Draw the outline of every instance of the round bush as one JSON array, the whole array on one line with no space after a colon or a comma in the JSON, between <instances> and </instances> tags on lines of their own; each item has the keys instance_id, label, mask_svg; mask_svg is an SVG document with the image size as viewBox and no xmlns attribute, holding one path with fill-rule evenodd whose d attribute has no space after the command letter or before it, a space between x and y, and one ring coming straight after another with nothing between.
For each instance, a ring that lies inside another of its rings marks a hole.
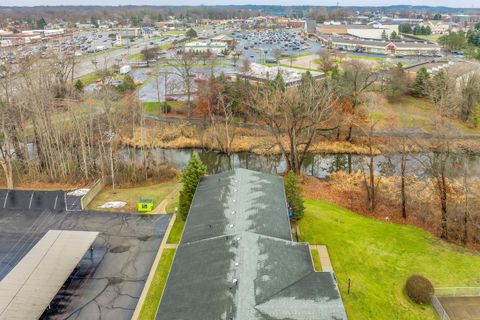
<instances>
[{"instance_id":1,"label":"round bush","mask_svg":"<svg viewBox=\"0 0 480 320\"><path fill-rule=\"evenodd\" d=\"M416 303L421 304L430 304L432 298L434 293L434 289L430 281L426 278L420 275L412 275L407 279L406 286L406 292L409 298Z\"/></svg>"}]
</instances>

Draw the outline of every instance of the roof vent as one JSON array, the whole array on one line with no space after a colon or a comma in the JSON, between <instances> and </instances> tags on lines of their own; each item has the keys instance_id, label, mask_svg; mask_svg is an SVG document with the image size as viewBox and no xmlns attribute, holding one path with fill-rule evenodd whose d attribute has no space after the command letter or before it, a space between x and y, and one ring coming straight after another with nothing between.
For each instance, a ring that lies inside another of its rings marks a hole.
<instances>
[{"instance_id":1,"label":"roof vent","mask_svg":"<svg viewBox=\"0 0 480 320\"><path fill-rule=\"evenodd\" d=\"M236 211L234 209L231 213L232 215L236 213Z\"/></svg>"},{"instance_id":2,"label":"roof vent","mask_svg":"<svg viewBox=\"0 0 480 320\"><path fill-rule=\"evenodd\" d=\"M234 224L230 224L229 227L232 228L234 227Z\"/></svg>"},{"instance_id":3,"label":"roof vent","mask_svg":"<svg viewBox=\"0 0 480 320\"><path fill-rule=\"evenodd\" d=\"M237 286L238 286L238 278L237 280L236 278L232 280L232 283Z\"/></svg>"}]
</instances>

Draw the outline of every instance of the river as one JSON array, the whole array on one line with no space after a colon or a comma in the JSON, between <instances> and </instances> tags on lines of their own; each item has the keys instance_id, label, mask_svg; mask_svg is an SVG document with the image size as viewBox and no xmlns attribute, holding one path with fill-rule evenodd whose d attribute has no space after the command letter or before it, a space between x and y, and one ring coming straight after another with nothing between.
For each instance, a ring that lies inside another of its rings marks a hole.
<instances>
[{"instance_id":1,"label":"river","mask_svg":"<svg viewBox=\"0 0 480 320\"><path fill-rule=\"evenodd\" d=\"M235 168L245 168L263 172L276 174L285 172L287 168L285 159L280 155L259 155L247 152L234 153L230 156L213 151L207 151L199 149L167 149L156 148L145 150L147 158L156 162L169 165L182 170L188 162L193 152L197 153L199 157L206 166L209 174L216 173ZM305 174L321 178L327 178L333 173L338 171L353 172L361 170L365 165L368 158L362 155L342 154L310 154L304 163L302 169ZM459 177L463 175L463 159L467 159L468 176L480 178L480 155L452 155L447 167L448 175L452 177ZM399 174L400 170L400 154L380 155L374 158L374 166L376 174L383 176ZM425 164L431 158L426 154L408 155L407 163L408 173L421 178L426 177ZM124 162L135 161L141 162L143 158L142 150L129 148L123 148L119 154L119 160Z\"/></svg>"}]
</instances>

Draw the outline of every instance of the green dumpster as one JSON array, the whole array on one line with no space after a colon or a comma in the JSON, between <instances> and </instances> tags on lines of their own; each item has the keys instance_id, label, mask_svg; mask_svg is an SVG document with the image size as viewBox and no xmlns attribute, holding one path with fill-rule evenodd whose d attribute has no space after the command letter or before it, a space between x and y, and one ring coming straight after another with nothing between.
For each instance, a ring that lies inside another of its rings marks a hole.
<instances>
[{"instance_id":1,"label":"green dumpster","mask_svg":"<svg viewBox=\"0 0 480 320\"><path fill-rule=\"evenodd\" d=\"M137 203L137 208L138 212L149 212L153 210L153 205L154 207L153 200L149 199L140 199Z\"/></svg>"}]
</instances>

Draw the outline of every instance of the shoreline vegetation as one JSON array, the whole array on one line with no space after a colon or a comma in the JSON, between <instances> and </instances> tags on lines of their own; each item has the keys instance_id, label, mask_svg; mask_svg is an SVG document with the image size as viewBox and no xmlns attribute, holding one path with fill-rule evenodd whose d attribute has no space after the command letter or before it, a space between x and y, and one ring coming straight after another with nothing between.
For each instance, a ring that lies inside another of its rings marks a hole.
<instances>
[{"instance_id":1,"label":"shoreline vegetation","mask_svg":"<svg viewBox=\"0 0 480 320\"><path fill-rule=\"evenodd\" d=\"M221 144L216 137L216 133L208 126L204 127L200 125L185 124L170 124L162 123L161 125L154 123L142 128L136 128L131 134L118 137L121 145L135 148L189 149L193 148L210 150L225 154ZM230 149L230 153L250 152L259 155L282 155L280 148L275 145L274 139L266 130L237 128ZM335 140L331 138L320 138L313 142L309 149L309 154L338 154L371 155L366 136L354 136L352 142ZM372 138L374 142L373 154L377 155L403 152L402 146L397 141L400 137L377 136ZM480 136L479 139L450 139L450 147L452 152L480 155ZM412 141L408 146L407 153L418 153L425 152L425 146L429 144L429 139L422 138ZM431 150L435 147L432 143Z\"/></svg>"}]
</instances>

